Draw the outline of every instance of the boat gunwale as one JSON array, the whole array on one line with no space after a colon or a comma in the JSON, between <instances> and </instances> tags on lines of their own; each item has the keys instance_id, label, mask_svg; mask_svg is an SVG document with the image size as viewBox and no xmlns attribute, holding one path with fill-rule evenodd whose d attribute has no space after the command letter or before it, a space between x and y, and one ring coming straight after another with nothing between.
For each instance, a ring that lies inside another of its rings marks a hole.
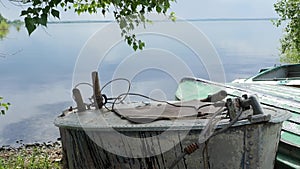
<instances>
[{"instance_id":1,"label":"boat gunwale","mask_svg":"<svg viewBox=\"0 0 300 169\"><path fill-rule=\"evenodd\" d=\"M275 81L292 80L300 80L300 77L290 77L276 78L278 77L272 78L264 78L260 79L260 77L271 72L278 71L276 70L283 69L287 69L287 72L289 72L288 68L289 69L291 67L300 67L300 64L288 64L284 65L281 65L273 67L270 68L260 72L258 74L245 79L245 82L250 81L256 82L263 81Z\"/></svg>"}]
</instances>

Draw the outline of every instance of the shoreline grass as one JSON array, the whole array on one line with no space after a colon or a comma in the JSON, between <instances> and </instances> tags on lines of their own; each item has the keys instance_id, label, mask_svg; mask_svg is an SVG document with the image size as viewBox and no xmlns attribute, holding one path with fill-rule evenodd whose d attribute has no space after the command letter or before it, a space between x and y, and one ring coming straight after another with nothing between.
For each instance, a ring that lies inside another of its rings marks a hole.
<instances>
[{"instance_id":1,"label":"shoreline grass","mask_svg":"<svg viewBox=\"0 0 300 169\"><path fill-rule=\"evenodd\" d=\"M17 148L9 147L1 147L0 150L0 169L19 169L17 168L24 169L61 169L62 167L62 162L61 143L59 142L54 142L56 143L52 143L46 144L47 143L39 144L40 143L33 144L21 145L21 146Z\"/></svg>"}]
</instances>

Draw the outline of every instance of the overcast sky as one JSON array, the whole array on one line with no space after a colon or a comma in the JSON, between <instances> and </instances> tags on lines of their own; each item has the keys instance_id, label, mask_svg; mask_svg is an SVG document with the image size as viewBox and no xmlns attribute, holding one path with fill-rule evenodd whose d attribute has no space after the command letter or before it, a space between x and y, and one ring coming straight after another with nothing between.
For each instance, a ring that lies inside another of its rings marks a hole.
<instances>
[{"instance_id":1,"label":"overcast sky","mask_svg":"<svg viewBox=\"0 0 300 169\"><path fill-rule=\"evenodd\" d=\"M172 7L171 11L174 11L178 17L186 19L212 18L272 18L277 16L274 10L273 5L277 0L217 0L208 0L204 1L198 0L177 0L177 3L172 3ZM27 8L26 6L19 6L15 3L13 3L8 0L0 0L0 13L10 20L19 19L20 11ZM100 15L91 15L87 14L79 16L72 11L62 14L61 20L99 20L103 19L108 20L112 19L111 15L104 18Z\"/></svg>"}]
</instances>

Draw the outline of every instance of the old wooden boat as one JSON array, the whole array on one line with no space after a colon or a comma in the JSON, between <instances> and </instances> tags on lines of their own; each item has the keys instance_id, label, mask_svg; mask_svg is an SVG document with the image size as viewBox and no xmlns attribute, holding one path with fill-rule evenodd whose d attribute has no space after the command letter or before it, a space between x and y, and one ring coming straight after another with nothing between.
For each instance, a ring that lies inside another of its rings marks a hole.
<instances>
[{"instance_id":1,"label":"old wooden boat","mask_svg":"<svg viewBox=\"0 0 300 169\"><path fill-rule=\"evenodd\" d=\"M230 94L228 95L237 96L245 92L250 93L257 95L262 104L275 108L288 111L292 114L291 118L283 123L283 126L281 131L281 135L278 152L276 159L276 168L300 168L300 101L300 90L297 88L285 86L275 85L269 85L254 83L230 83L224 84L216 83L201 79L189 78L184 78L179 85L176 95L177 99L181 100L185 100L200 99L221 89L225 90Z\"/></svg>"},{"instance_id":2,"label":"old wooden boat","mask_svg":"<svg viewBox=\"0 0 300 169\"><path fill-rule=\"evenodd\" d=\"M232 82L235 83L252 83L280 85L292 86L296 87L300 87L300 64L287 64L289 65L284 65L276 66L269 68L261 69L259 73L259 74L256 75L252 77L245 79L237 79Z\"/></svg>"},{"instance_id":3,"label":"old wooden boat","mask_svg":"<svg viewBox=\"0 0 300 169\"><path fill-rule=\"evenodd\" d=\"M109 108L101 108L109 98L101 96L97 80L93 75L94 102L88 105L83 102L78 89L73 90L75 100L78 108L70 108L53 122L60 129L63 151L64 168L74 169L97 168L101 169L114 168L128 168L132 169L139 168L145 169L162 168L198 169L241 168L256 168L273 169L275 157L278 146L282 122L290 117L290 113L285 110L266 105L261 107L255 97L244 91L239 93L244 96L223 100L227 95L226 91L220 90L213 95L205 96L200 99L189 99L192 97L186 97L185 92L177 93L178 99L190 101L163 101L155 100L154 102L120 103ZM184 82L178 87L184 89ZM133 93L124 93L125 97Z\"/></svg>"}]
</instances>

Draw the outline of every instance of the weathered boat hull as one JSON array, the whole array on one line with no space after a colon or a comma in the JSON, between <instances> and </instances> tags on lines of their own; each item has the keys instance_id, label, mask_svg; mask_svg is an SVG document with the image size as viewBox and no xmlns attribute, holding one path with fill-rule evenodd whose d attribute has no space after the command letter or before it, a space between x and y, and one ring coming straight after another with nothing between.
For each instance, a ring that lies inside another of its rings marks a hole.
<instances>
[{"instance_id":1,"label":"weathered boat hull","mask_svg":"<svg viewBox=\"0 0 300 169\"><path fill-rule=\"evenodd\" d=\"M299 89L295 88L276 85L272 85L237 83L232 83L224 84L216 83L208 81L202 79L188 78L184 78L179 85L176 95L177 99L181 100L200 99L206 97L206 95L211 94L222 89L226 91L233 96L241 94L245 92L254 94L258 96L262 104L267 105L288 111L292 114L291 118L283 123L283 127L281 133L281 140L279 144L279 148L278 153L276 160L276 164L278 168L300 168L300 104L300 93Z\"/></svg>"},{"instance_id":2,"label":"weathered boat hull","mask_svg":"<svg viewBox=\"0 0 300 169\"><path fill-rule=\"evenodd\" d=\"M275 157L279 139L281 123L275 124L258 124L235 127L222 134L215 136L208 142L206 155L203 159L203 149L206 144L201 144L199 150L192 154L186 157L178 163L176 168L185 169L202 169L206 164L211 169L221 169L256 168L273 169ZM117 168L124 169L128 168L133 169L163 169L168 167L178 156L182 152L184 147L193 142L197 142L200 130L192 130L186 138L179 144L175 144L173 149L169 151L161 153L160 155L144 158L128 158L113 154L103 149L91 139L101 140L101 137L110 137L112 146L118 145L121 147L125 147L129 145L120 143L120 138L112 136L108 133L101 133L98 131L90 131L89 135L94 135L92 139L82 130L74 130L60 129L62 138L65 161L68 161L64 168L75 169L95 168L100 169ZM127 132L126 135L133 137L151 137L158 134L158 132L152 131L145 131L141 132ZM148 142L140 142L142 147L150 149L157 144L161 146L164 145L159 143L164 141L162 140L153 139ZM180 136L180 131L174 131L167 139L177 142ZM130 153L130 148L126 148L126 152Z\"/></svg>"},{"instance_id":3,"label":"weathered boat hull","mask_svg":"<svg viewBox=\"0 0 300 169\"><path fill-rule=\"evenodd\" d=\"M190 144L198 141L201 132L207 124L208 119L179 119L176 123L172 120L160 120L145 124L133 124L126 120L122 119L113 113L102 110L89 110L79 113L72 113L60 118L55 119L55 125L59 127L62 141L64 164L64 168L73 169L84 169L88 168L105 169L110 168L151 169L168 168L178 157L184 151L184 147ZM226 168L230 169L239 168L249 169L254 168L272 169L274 166L274 162L279 140L282 122L289 117L289 114L283 111L275 109L264 109L266 114L271 114L271 120L267 122L255 123L251 123L247 120L240 120L223 133L214 136L204 143L202 143L197 151L187 156L179 162L175 168L186 169L204 169L208 168L213 169ZM223 119L217 124L217 129L221 129L228 125L228 119ZM131 144L131 138L139 138L137 142L133 145ZM138 150L146 153L141 155L135 155ZM156 137L166 132L168 132L163 137ZM164 147L172 147L168 150L164 152ZM108 129L110 128L117 132Z\"/></svg>"}]
</instances>

